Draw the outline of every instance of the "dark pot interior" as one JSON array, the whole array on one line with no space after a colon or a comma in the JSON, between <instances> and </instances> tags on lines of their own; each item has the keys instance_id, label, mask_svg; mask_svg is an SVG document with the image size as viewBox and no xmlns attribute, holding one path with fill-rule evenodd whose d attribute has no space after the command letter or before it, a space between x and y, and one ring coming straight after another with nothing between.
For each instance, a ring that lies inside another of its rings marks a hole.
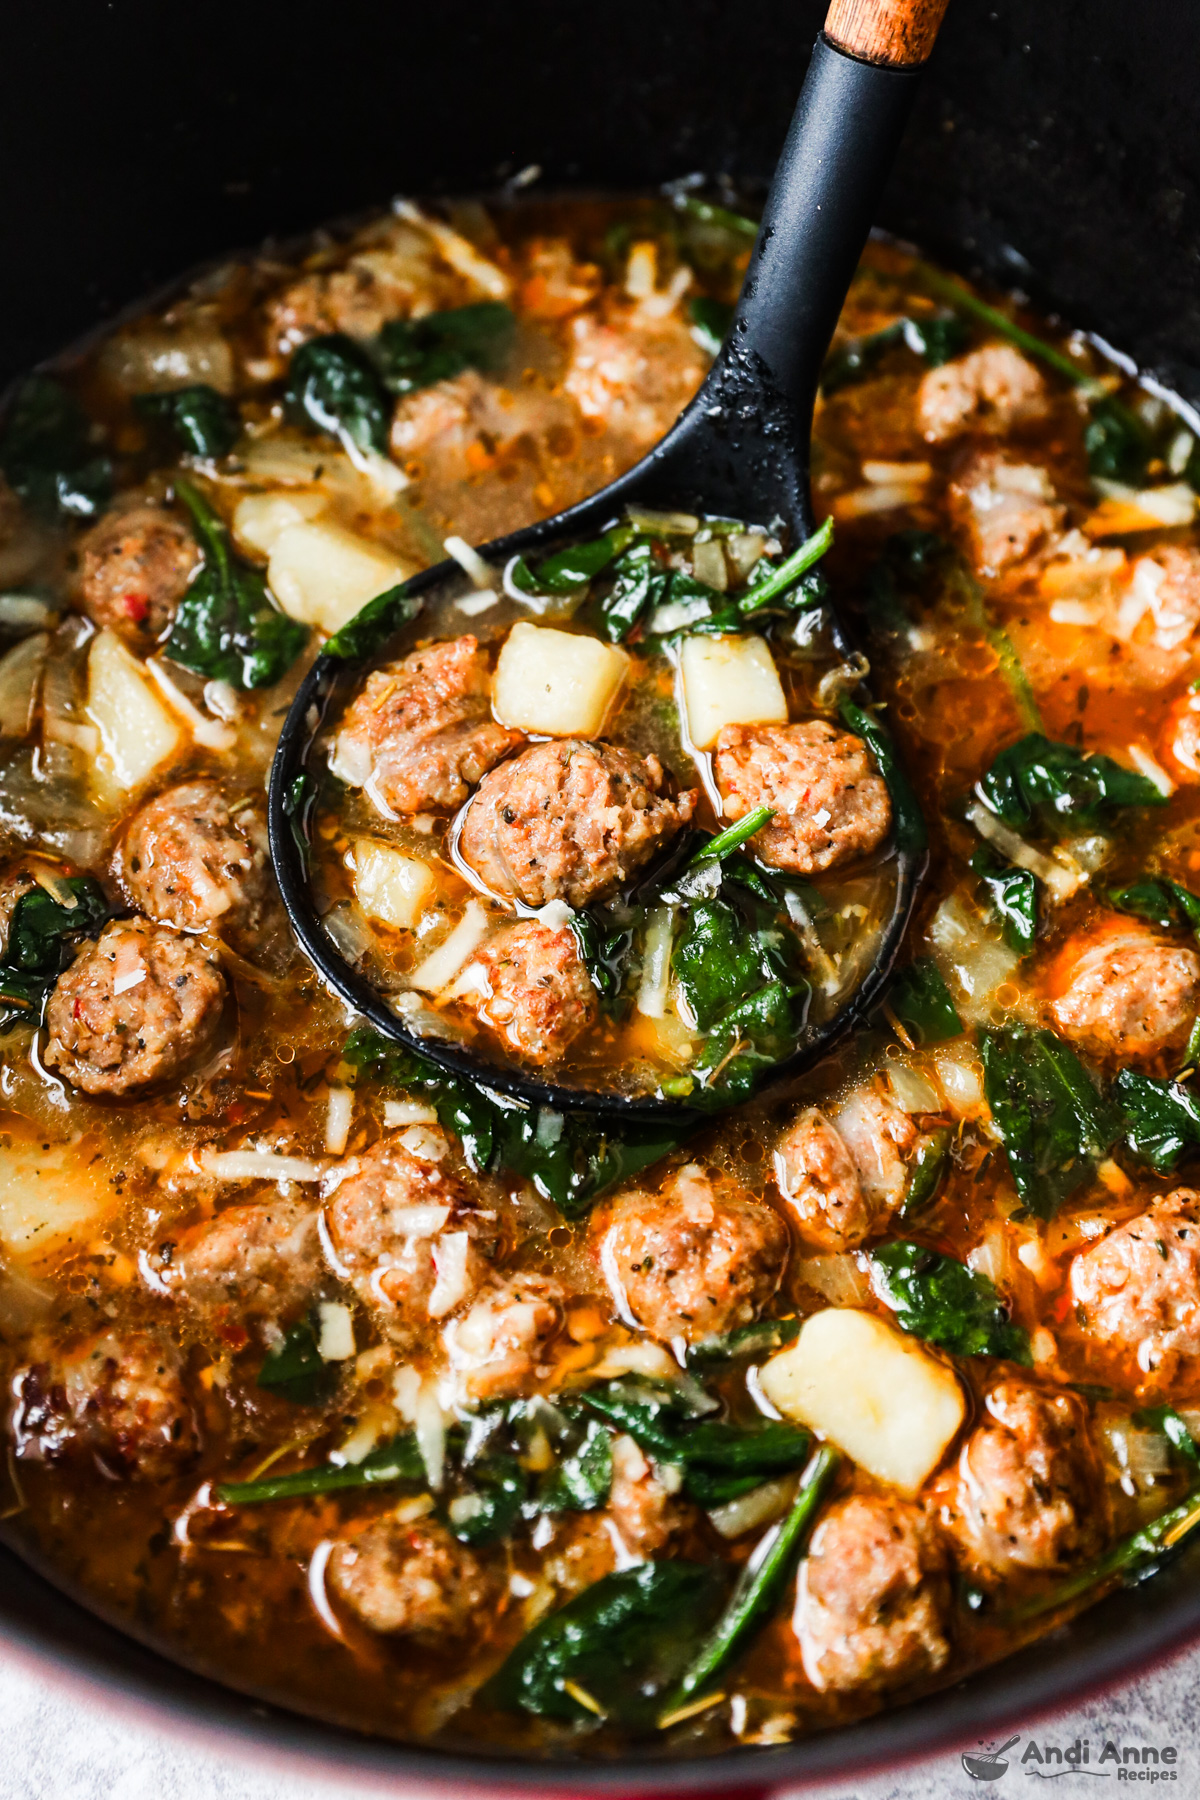
<instances>
[{"instance_id":1,"label":"dark pot interior","mask_svg":"<svg viewBox=\"0 0 1200 1800\"><path fill-rule=\"evenodd\" d=\"M533 0L498 8L342 5L333 15L215 3L188 19L147 0L122 0L120 7L18 8L7 24L0 260L8 278L0 334L0 384L176 273L217 253L385 202L392 193L479 190L537 163L551 185L644 186L700 169L762 183L780 146L824 7L811 1L612 0L600 13ZM1136 10L1112 0L955 0L879 222L960 266L1027 289L1200 403L1200 95L1194 77L1200 25L1186 0L1145 0ZM611 1791L755 1791L809 1777L849 1774L981 1738L1139 1668L1200 1632L1200 1548L1168 1574L1114 1598L1020 1657L920 1704L775 1752L742 1752L698 1765L647 1763L537 1771L404 1750L305 1721L187 1673L82 1610L6 1552L0 1552L0 1632L99 1682L226 1736L303 1759L308 1773L396 1775Z\"/></svg>"}]
</instances>

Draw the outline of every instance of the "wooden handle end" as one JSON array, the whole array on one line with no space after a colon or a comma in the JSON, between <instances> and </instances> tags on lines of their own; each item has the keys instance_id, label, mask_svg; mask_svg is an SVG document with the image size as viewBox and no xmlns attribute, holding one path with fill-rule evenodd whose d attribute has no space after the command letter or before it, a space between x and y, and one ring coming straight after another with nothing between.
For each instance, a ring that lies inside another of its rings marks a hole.
<instances>
[{"instance_id":1,"label":"wooden handle end","mask_svg":"<svg viewBox=\"0 0 1200 1800\"><path fill-rule=\"evenodd\" d=\"M839 48L866 61L898 67L912 67L926 62L932 50L949 0L831 0L824 28L826 37Z\"/></svg>"}]
</instances>

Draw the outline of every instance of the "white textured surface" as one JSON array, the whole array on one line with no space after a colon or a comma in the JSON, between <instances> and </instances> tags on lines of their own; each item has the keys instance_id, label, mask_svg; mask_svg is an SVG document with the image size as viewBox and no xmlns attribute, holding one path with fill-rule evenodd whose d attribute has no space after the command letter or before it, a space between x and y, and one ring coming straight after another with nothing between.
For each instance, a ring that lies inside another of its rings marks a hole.
<instances>
[{"instance_id":1,"label":"white textured surface","mask_svg":"<svg viewBox=\"0 0 1200 1800\"><path fill-rule=\"evenodd\" d=\"M243 1756L213 1755L77 1698L28 1665L0 1662L0 1800L346 1800L363 1789L339 1783L307 1782L296 1772L265 1769ZM1031 1734L1039 1746L1056 1744L1065 1750L1076 1738L1091 1740L1091 1771L1106 1739L1121 1747L1176 1745L1178 1781L1155 1784L1181 1800L1200 1798L1200 1650L1158 1669L1149 1679L1118 1690L1087 1707L1039 1722L1016 1746L1005 1778L988 1786L968 1779L956 1754L847 1786L838 1783L821 1789L822 1800L956 1800L965 1794L1009 1796L1023 1791L1037 1764L1019 1762ZM1095 1780L1076 1775L1065 1766L1061 1792L1095 1791ZM405 1800L403 1788L389 1784L385 1791ZM1113 1791L1130 1791L1124 1780ZM1151 1791L1143 1780L1135 1791Z\"/></svg>"}]
</instances>

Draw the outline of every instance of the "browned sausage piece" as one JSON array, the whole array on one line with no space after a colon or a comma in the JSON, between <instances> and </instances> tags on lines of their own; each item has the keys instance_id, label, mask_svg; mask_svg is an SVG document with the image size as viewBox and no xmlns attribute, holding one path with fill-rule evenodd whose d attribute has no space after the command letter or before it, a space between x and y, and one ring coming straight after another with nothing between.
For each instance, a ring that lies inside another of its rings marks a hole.
<instances>
[{"instance_id":1,"label":"browned sausage piece","mask_svg":"<svg viewBox=\"0 0 1200 1800\"><path fill-rule=\"evenodd\" d=\"M1015 425L1030 423L1045 417L1048 407L1046 384L1039 370L1011 345L993 343L928 371L921 381L917 403L919 421L926 440L941 443L967 432L1002 435Z\"/></svg>"},{"instance_id":2,"label":"browned sausage piece","mask_svg":"<svg viewBox=\"0 0 1200 1800\"><path fill-rule=\"evenodd\" d=\"M417 1325L426 1317L443 1318L472 1294L486 1274L495 1231L495 1219L480 1217L464 1184L436 1164L418 1159L394 1136L382 1139L359 1159L354 1159L328 1204L326 1216L336 1272L352 1281L364 1302L377 1310L398 1310L406 1323Z\"/></svg>"},{"instance_id":3,"label":"browned sausage piece","mask_svg":"<svg viewBox=\"0 0 1200 1800\"><path fill-rule=\"evenodd\" d=\"M948 1660L951 1599L945 1552L934 1525L918 1507L890 1495L853 1494L835 1503L818 1524L801 1570L794 1621L806 1675L820 1692L865 1688L890 1689L938 1672Z\"/></svg>"},{"instance_id":4,"label":"browned sausage piece","mask_svg":"<svg viewBox=\"0 0 1200 1800\"><path fill-rule=\"evenodd\" d=\"M564 1292L558 1281L538 1274L494 1275L485 1285L466 1314L449 1321L442 1334L452 1364L467 1398L480 1399L524 1393L550 1374L549 1367L543 1360L546 1350L562 1325Z\"/></svg>"},{"instance_id":5,"label":"browned sausage piece","mask_svg":"<svg viewBox=\"0 0 1200 1800\"><path fill-rule=\"evenodd\" d=\"M108 513L79 539L78 593L83 609L98 626L110 628L134 649L148 654L164 638L200 557L197 547L185 524L161 507L139 503Z\"/></svg>"},{"instance_id":6,"label":"browned sausage piece","mask_svg":"<svg viewBox=\"0 0 1200 1800\"><path fill-rule=\"evenodd\" d=\"M1165 1197L1156 1198L1148 1210L1078 1255L1072 1264L1069 1287L1083 1331L1114 1355L1128 1360L1130 1381L1156 1389L1180 1379L1193 1380L1200 1369L1200 1193L1181 1187Z\"/></svg>"},{"instance_id":7,"label":"browned sausage piece","mask_svg":"<svg viewBox=\"0 0 1200 1800\"><path fill-rule=\"evenodd\" d=\"M153 1262L159 1282L205 1312L235 1309L237 1316L256 1315L276 1318L298 1310L316 1287L324 1269L317 1232L318 1211L308 1203L279 1197L269 1201L231 1206L182 1232L173 1242L161 1246Z\"/></svg>"},{"instance_id":8,"label":"browned sausage piece","mask_svg":"<svg viewBox=\"0 0 1200 1800\"><path fill-rule=\"evenodd\" d=\"M337 1538L328 1562L328 1581L334 1593L367 1628L380 1633L411 1637L431 1645L466 1636L485 1637L496 1598L493 1583L470 1550L433 1520L404 1523L387 1515L354 1534Z\"/></svg>"},{"instance_id":9,"label":"browned sausage piece","mask_svg":"<svg viewBox=\"0 0 1200 1800\"><path fill-rule=\"evenodd\" d=\"M1053 1021L1068 1039L1095 1056L1147 1062L1185 1042L1200 1002L1200 956L1191 948L1166 941L1147 927L1123 922L1120 929L1108 932L1096 941L1085 938L1071 942L1061 956L1070 970L1067 987L1049 1006Z\"/></svg>"},{"instance_id":10,"label":"browned sausage piece","mask_svg":"<svg viewBox=\"0 0 1200 1800\"><path fill-rule=\"evenodd\" d=\"M1062 525L1066 510L1058 504L1049 473L1040 465L1021 461L997 451L978 452L967 460L949 489L950 502L966 533L973 565L981 575L995 576L1019 563Z\"/></svg>"},{"instance_id":11,"label":"browned sausage piece","mask_svg":"<svg viewBox=\"0 0 1200 1800\"><path fill-rule=\"evenodd\" d=\"M491 891L537 908L559 898L576 910L615 891L691 818L698 794L692 789L673 800L663 795L664 771L656 756L641 758L610 744L571 740L537 744L494 770L482 783L465 815L460 845L464 858Z\"/></svg>"},{"instance_id":12,"label":"browned sausage piece","mask_svg":"<svg viewBox=\"0 0 1200 1800\"><path fill-rule=\"evenodd\" d=\"M663 1552L671 1542L692 1526L696 1519L696 1508L681 1498L665 1484L665 1476L676 1471L657 1472L631 1437L621 1433L612 1442L613 1473L608 1513L625 1547L633 1555L648 1560Z\"/></svg>"},{"instance_id":13,"label":"browned sausage piece","mask_svg":"<svg viewBox=\"0 0 1200 1800\"><path fill-rule=\"evenodd\" d=\"M67 1345L46 1343L13 1378L12 1390L16 1401L11 1427L18 1458L49 1463L82 1456L92 1457L110 1474L151 1481L166 1480L196 1452L197 1440L192 1410L183 1384L180 1355L175 1347L148 1333L107 1331Z\"/></svg>"},{"instance_id":14,"label":"browned sausage piece","mask_svg":"<svg viewBox=\"0 0 1200 1800\"><path fill-rule=\"evenodd\" d=\"M885 782L872 769L863 740L820 719L784 726L726 726L719 738L713 766L726 820L734 822L764 804L774 809L776 817L748 841L748 847L766 863L807 876L871 853L883 841L891 825L891 804Z\"/></svg>"},{"instance_id":15,"label":"browned sausage piece","mask_svg":"<svg viewBox=\"0 0 1200 1800\"><path fill-rule=\"evenodd\" d=\"M147 920L110 922L96 942L86 944L57 982L48 1002L46 1020L50 1035L44 1052L47 1066L58 1069L72 1085L90 1094L119 1094L173 1077L211 1040L219 1020L227 990L220 970L197 942Z\"/></svg>"},{"instance_id":16,"label":"browned sausage piece","mask_svg":"<svg viewBox=\"0 0 1200 1800\"><path fill-rule=\"evenodd\" d=\"M682 1338L691 1343L753 1321L778 1289L787 1259L788 1233L782 1220L770 1207L750 1198L732 1183L721 1182L698 1165L689 1165L659 1194L629 1191L608 1204L593 1219L590 1239L619 1314L666 1343Z\"/></svg>"},{"instance_id":17,"label":"browned sausage piece","mask_svg":"<svg viewBox=\"0 0 1200 1800\"><path fill-rule=\"evenodd\" d=\"M984 1419L968 1438L954 1467L941 1474L931 1494L944 1526L973 1570L986 1578L1005 1578L1023 1570L1043 1572L1063 1571L1098 1550L1103 1533L1104 1487L1092 1442L1085 1408L1077 1395L1045 1390L1019 1378L997 1380L984 1397Z\"/></svg>"},{"instance_id":18,"label":"browned sausage piece","mask_svg":"<svg viewBox=\"0 0 1200 1800\"><path fill-rule=\"evenodd\" d=\"M269 886L265 819L256 805L242 804L232 810L216 781L196 780L171 788L141 808L129 826L117 860L117 874L130 901L155 921L194 931L211 926L222 932L252 932L259 926Z\"/></svg>"},{"instance_id":19,"label":"browned sausage piece","mask_svg":"<svg viewBox=\"0 0 1200 1800\"><path fill-rule=\"evenodd\" d=\"M851 1250L885 1229L893 1213L903 1203L908 1181L908 1164L922 1137L914 1121L884 1094L868 1090L850 1095L832 1119L816 1107L806 1108L779 1142L774 1155L776 1179L806 1241L830 1251Z\"/></svg>"},{"instance_id":20,"label":"browned sausage piece","mask_svg":"<svg viewBox=\"0 0 1200 1800\"><path fill-rule=\"evenodd\" d=\"M331 761L333 773L350 786L364 788L378 809L386 814L403 815L454 810L465 801L472 787L504 756L525 741L522 734L497 723L490 715L491 672L487 656L472 635L415 651L401 662L373 672L343 718Z\"/></svg>"},{"instance_id":21,"label":"browned sausage piece","mask_svg":"<svg viewBox=\"0 0 1200 1800\"><path fill-rule=\"evenodd\" d=\"M570 928L555 930L534 920L523 920L496 933L477 954L471 967L480 969L479 986L465 986L460 998L509 1050L525 1061L540 1066L560 1059L574 1039L597 1020L597 995Z\"/></svg>"}]
</instances>

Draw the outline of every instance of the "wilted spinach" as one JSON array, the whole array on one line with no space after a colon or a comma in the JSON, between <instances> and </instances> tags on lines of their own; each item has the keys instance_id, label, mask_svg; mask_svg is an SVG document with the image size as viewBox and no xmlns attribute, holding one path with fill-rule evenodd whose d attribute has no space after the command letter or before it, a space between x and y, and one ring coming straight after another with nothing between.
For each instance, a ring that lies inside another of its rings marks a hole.
<instances>
[{"instance_id":1,"label":"wilted spinach","mask_svg":"<svg viewBox=\"0 0 1200 1800\"><path fill-rule=\"evenodd\" d=\"M501 302L487 301L427 314L417 319L393 321L384 326L374 346L383 382L393 394L402 395L456 376L468 368L494 369L505 355L516 323L512 311Z\"/></svg>"},{"instance_id":2,"label":"wilted spinach","mask_svg":"<svg viewBox=\"0 0 1200 1800\"><path fill-rule=\"evenodd\" d=\"M284 395L285 415L296 425L338 436L344 434L363 451L386 452L391 409L389 398L373 361L362 345L344 334L334 333L310 339L294 351L289 367Z\"/></svg>"},{"instance_id":3,"label":"wilted spinach","mask_svg":"<svg viewBox=\"0 0 1200 1800\"><path fill-rule=\"evenodd\" d=\"M658 1462L681 1470L685 1493L705 1508L721 1505L775 1476L802 1466L808 1454L812 1438L805 1428L783 1421L771 1421L750 1429L722 1421L696 1418L676 1390L631 1379L615 1379L583 1391L579 1400L618 1429L627 1433Z\"/></svg>"},{"instance_id":4,"label":"wilted spinach","mask_svg":"<svg viewBox=\"0 0 1200 1800\"><path fill-rule=\"evenodd\" d=\"M980 783L980 793L986 804L1002 821L1020 833L1036 827L1055 837L1080 830L1097 830L1109 824L1119 809L1167 804L1167 797L1146 777L1101 754L1086 754L1074 746L1052 741L1040 733L1031 733L998 755Z\"/></svg>"},{"instance_id":5,"label":"wilted spinach","mask_svg":"<svg viewBox=\"0 0 1200 1800\"><path fill-rule=\"evenodd\" d=\"M821 392L826 398L844 387L867 377L888 351L904 346L923 359L928 367L938 367L957 355L965 346L969 333L964 321L953 312L913 317L903 317L875 332L849 341L827 358L821 377Z\"/></svg>"},{"instance_id":6,"label":"wilted spinach","mask_svg":"<svg viewBox=\"0 0 1200 1800\"><path fill-rule=\"evenodd\" d=\"M70 958L72 945L81 935L93 933L111 917L110 905L97 882L90 876L67 877L63 885L75 899L74 907L64 906L42 887L33 888L18 899L9 924L7 944L0 967L0 1033L20 1022L38 1023L45 999Z\"/></svg>"},{"instance_id":7,"label":"wilted spinach","mask_svg":"<svg viewBox=\"0 0 1200 1800\"><path fill-rule=\"evenodd\" d=\"M1104 1156L1121 1133L1120 1113L1102 1098L1074 1050L1047 1030L980 1033L980 1046L984 1065L986 1098L1002 1141L1016 1189L1027 1211L1046 1220L1053 1217L1064 1199L1091 1178L1094 1162Z\"/></svg>"},{"instance_id":8,"label":"wilted spinach","mask_svg":"<svg viewBox=\"0 0 1200 1800\"><path fill-rule=\"evenodd\" d=\"M182 477L175 477L176 493L190 514L205 559L178 604L165 647L166 655L190 670L243 690L271 686L287 672L307 642L309 629L272 606L262 574L234 552L225 525L196 488Z\"/></svg>"},{"instance_id":9,"label":"wilted spinach","mask_svg":"<svg viewBox=\"0 0 1200 1800\"><path fill-rule=\"evenodd\" d=\"M796 1317L767 1319L757 1321L726 1334L708 1337L691 1346L688 1353L688 1361L703 1364L728 1362L744 1356L752 1356L780 1348L793 1341L799 1333L802 1321Z\"/></svg>"},{"instance_id":10,"label":"wilted spinach","mask_svg":"<svg viewBox=\"0 0 1200 1800\"><path fill-rule=\"evenodd\" d=\"M1126 1068L1119 1073L1113 1087L1113 1096L1124 1112L1125 1140L1133 1154L1160 1174L1171 1172L1186 1152L1200 1148L1200 1097L1179 1081L1155 1079Z\"/></svg>"},{"instance_id":11,"label":"wilted spinach","mask_svg":"<svg viewBox=\"0 0 1200 1800\"><path fill-rule=\"evenodd\" d=\"M909 1168L905 1194L901 1209L901 1217L912 1220L936 1198L950 1165L950 1157L954 1134L949 1127L941 1127L931 1132L923 1139Z\"/></svg>"},{"instance_id":12,"label":"wilted spinach","mask_svg":"<svg viewBox=\"0 0 1200 1800\"><path fill-rule=\"evenodd\" d=\"M1200 898L1179 884L1166 878L1146 878L1141 881L1121 888L1108 890L1107 899L1113 907L1168 929L1189 929L1200 938Z\"/></svg>"},{"instance_id":13,"label":"wilted spinach","mask_svg":"<svg viewBox=\"0 0 1200 1800\"><path fill-rule=\"evenodd\" d=\"M295 1404L310 1406L323 1404L332 1397L337 1388L339 1371L337 1365L322 1359L312 1322L305 1320L289 1327L280 1343L270 1350L261 1367L256 1381L259 1387Z\"/></svg>"},{"instance_id":14,"label":"wilted spinach","mask_svg":"<svg viewBox=\"0 0 1200 1800\"><path fill-rule=\"evenodd\" d=\"M224 456L232 449L241 431L240 415L235 403L208 384L195 384L177 390L142 394L134 397L134 407L148 421L165 429L183 451L199 456L213 458Z\"/></svg>"},{"instance_id":15,"label":"wilted spinach","mask_svg":"<svg viewBox=\"0 0 1200 1800\"><path fill-rule=\"evenodd\" d=\"M407 1432L369 1452L360 1463L352 1464L326 1464L288 1474L267 1476L250 1482L221 1483L216 1486L217 1497L225 1504L237 1506L258 1504L354 1489L375 1485L426 1484L426 1471L414 1433Z\"/></svg>"},{"instance_id":16,"label":"wilted spinach","mask_svg":"<svg viewBox=\"0 0 1200 1800\"><path fill-rule=\"evenodd\" d=\"M982 845L971 856L969 866L979 878L993 914L999 922L1004 943L1021 955L1028 954L1035 946L1038 923L1038 881L1031 871L1006 864L988 845Z\"/></svg>"},{"instance_id":17,"label":"wilted spinach","mask_svg":"<svg viewBox=\"0 0 1200 1800\"><path fill-rule=\"evenodd\" d=\"M840 707L840 714L846 727L864 740L888 789L893 809L893 838L898 850L915 856L926 849L928 840L924 817L914 791L898 759L890 737L874 716L844 697Z\"/></svg>"},{"instance_id":18,"label":"wilted spinach","mask_svg":"<svg viewBox=\"0 0 1200 1800\"><path fill-rule=\"evenodd\" d=\"M918 1044L941 1042L961 1034L964 1028L939 968L933 958L925 957L914 960L896 975L888 991L888 1007Z\"/></svg>"},{"instance_id":19,"label":"wilted spinach","mask_svg":"<svg viewBox=\"0 0 1200 1800\"><path fill-rule=\"evenodd\" d=\"M733 323L735 312L734 307L724 302L704 296L694 296L689 303L689 313L692 329L692 336L705 352L716 358Z\"/></svg>"},{"instance_id":20,"label":"wilted spinach","mask_svg":"<svg viewBox=\"0 0 1200 1800\"><path fill-rule=\"evenodd\" d=\"M693 903L672 951L672 967L688 1007L706 1041L692 1072L704 1086L696 1100L725 1105L748 1095L765 1069L789 1052L798 1035L809 990L800 968L794 937L779 927L777 906L764 904L753 894L726 883L720 896Z\"/></svg>"},{"instance_id":21,"label":"wilted spinach","mask_svg":"<svg viewBox=\"0 0 1200 1800\"><path fill-rule=\"evenodd\" d=\"M112 494L112 467L109 458L95 450L88 420L76 398L53 377L35 373L20 386L7 411L0 434L0 468L13 489L33 511L49 516L58 511L86 519L97 515Z\"/></svg>"},{"instance_id":22,"label":"wilted spinach","mask_svg":"<svg viewBox=\"0 0 1200 1800\"><path fill-rule=\"evenodd\" d=\"M908 1241L894 1241L869 1253L875 1286L903 1329L958 1355L984 1355L1011 1360L1029 1367L1032 1362L1027 1331L1014 1324L990 1279L925 1246Z\"/></svg>"},{"instance_id":23,"label":"wilted spinach","mask_svg":"<svg viewBox=\"0 0 1200 1800\"><path fill-rule=\"evenodd\" d=\"M524 557L516 559L510 578L516 587L529 594L572 595L583 592L591 581L604 570L633 543L638 534L632 525L625 524L614 527L598 537L553 553L531 567Z\"/></svg>"}]
</instances>

